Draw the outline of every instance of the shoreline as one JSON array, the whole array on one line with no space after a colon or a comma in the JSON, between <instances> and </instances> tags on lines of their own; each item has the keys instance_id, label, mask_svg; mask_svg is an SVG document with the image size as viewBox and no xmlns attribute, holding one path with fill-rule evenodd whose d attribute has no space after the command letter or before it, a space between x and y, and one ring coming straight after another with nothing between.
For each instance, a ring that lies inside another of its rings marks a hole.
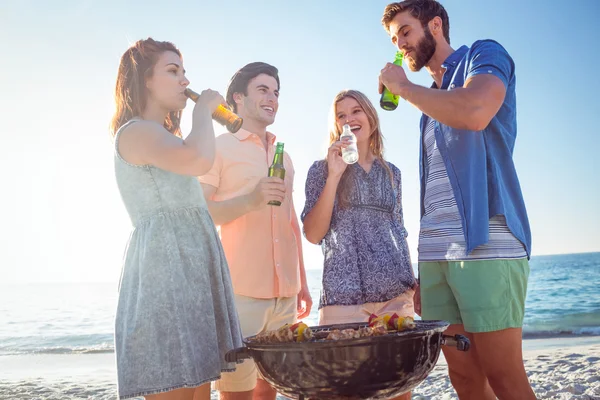
<instances>
[{"instance_id":1,"label":"shoreline","mask_svg":"<svg viewBox=\"0 0 600 400\"><path fill-rule=\"evenodd\" d=\"M554 347L559 347L567 342L569 347L579 344L591 344L600 343L600 335L596 334L580 334L576 335L570 334L546 334L540 335L523 337L522 346L523 351L539 348ZM39 356L46 355L50 356L73 355L115 354L112 348L95 349L97 348L88 349L52 348L45 351L16 353L0 353L0 361L2 357L17 356ZM0 363L0 377L2 372Z\"/></svg>"},{"instance_id":2,"label":"shoreline","mask_svg":"<svg viewBox=\"0 0 600 400\"><path fill-rule=\"evenodd\" d=\"M600 335L551 335L551 336L524 338L522 347L524 353L541 349L548 349L563 348L578 347L586 345L593 345L600 344Z\"/></svg>"}]
</instances>

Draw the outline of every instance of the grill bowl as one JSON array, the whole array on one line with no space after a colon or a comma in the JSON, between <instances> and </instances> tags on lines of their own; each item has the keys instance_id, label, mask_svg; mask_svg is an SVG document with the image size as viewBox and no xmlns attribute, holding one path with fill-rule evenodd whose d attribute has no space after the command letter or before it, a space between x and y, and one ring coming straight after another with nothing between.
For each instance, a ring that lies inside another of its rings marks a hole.
<instances>
[{"instance_id":1,"label":"grill bowl","mask_svg":"<svg viewBox=\"0 0 600 400\"><path fill-rule=\"evenodd\" d=\"M455 345L459 350L468 351L469 343L466 337L459 335L453 337L442 335L449 325L446 321L415 321L417 328L379 336L331 341L324 339L331 330L364 327L366 323L345 324L310 327L317 339L305 342L281 343L256 343L253 336L244 340L245 347L233 350L227 354L227 361L239 361L245 358L253 358L264 379L283 395L296 399L300 398L337 399L341 398L354 399L383 399L397 396L410 391L426 378L437 362L442 344Z\"/></svg>"}]
</instances>

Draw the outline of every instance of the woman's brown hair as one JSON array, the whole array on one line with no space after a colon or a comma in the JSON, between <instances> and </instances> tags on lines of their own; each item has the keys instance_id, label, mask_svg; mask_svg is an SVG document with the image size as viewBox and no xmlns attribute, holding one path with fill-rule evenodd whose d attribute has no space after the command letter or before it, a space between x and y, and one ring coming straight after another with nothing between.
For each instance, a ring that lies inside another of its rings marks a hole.
<instances>
[{"instance_id":1,"label":"woman's brown hair","mask_svg":"<svg viewBox=\"0 0 600 400\"><path fill-rule=\"evenodd\" d=\"M116 110L110 124L110 132L115 135L119 128L131 119L137 116L141 116L146 106L148 95L146 80L151 77L156 63L161 54L167 51L171 51L181 57L181 52L171 42L157 41L151 38L139 40L126 51L121 58L118 73L115 91ZM164 122L164 127L177 136L181 136L180 123L182 111L170 111Z\"/></svg>"}]
</instances>

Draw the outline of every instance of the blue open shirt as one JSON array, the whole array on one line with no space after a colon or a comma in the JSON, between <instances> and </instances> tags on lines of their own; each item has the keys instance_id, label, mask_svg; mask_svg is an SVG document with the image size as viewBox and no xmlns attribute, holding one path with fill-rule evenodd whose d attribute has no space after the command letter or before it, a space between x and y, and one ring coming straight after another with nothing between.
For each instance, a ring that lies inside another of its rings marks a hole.
<instances>
[{"instance_id":1,"label":"blue open shirt","mask_svg":"<svg viewBox=\"0 0 600 400\"><path fill-rule=\"evenodd\" d=\"M531 233L527 214L518 178L512 157L517 133L516 112L516 82L514 62L506 50L498 43L492 40L482 40L474 43L470 48L463 46L450 55L442 65L446 69L440 90L451 90L462 87L468 78L481 74L491 74L499 78L506 87L505 99L500 109L483 131L472 131L454 128L435 121L435 138L446 168L461 217L468 253L480 245L489 242L489 219L498 214L504 215L509 229L518 240L522 242L529 258L531 254ZM427 118L423 116L420 123L421 131L420 172L421 184L421 217L424 213L424 205L425 186L423 137Z\"/></svg>"}]
</instances>

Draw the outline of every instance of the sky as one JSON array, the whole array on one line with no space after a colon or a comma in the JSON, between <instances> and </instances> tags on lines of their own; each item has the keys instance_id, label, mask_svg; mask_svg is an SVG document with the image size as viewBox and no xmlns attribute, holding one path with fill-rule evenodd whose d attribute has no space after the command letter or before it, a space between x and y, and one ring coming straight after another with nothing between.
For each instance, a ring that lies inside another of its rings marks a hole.
<instances>
[{"instance_id":1,"label":"sky","mask_svg":"<svg viewBox=\"0 0 600 400\"><path fill-rule=\"evenodd\" d=\"M3 56L0 65L0 108L2 115L0 166L2 225L0 232L0 282L117 281L131 227L114 180L113 151L108 125L114 109L113 92L120 55L136 40L149 37L171 41L181 49L191 88L199 91L208 87L224 93L229 79L237 69L252 61L265 61L279 68L281 83L280 107L275 124L269 128L286 146L296 169L294 200L299 214L304 206L304 184L309 165L325 156L327 141L327 120L331 102L337 92L348 87L362 91L378 105L377 80L380 71L396 52L379 21L387 1L272 1L268 0L215 2L202 0L172 2L148 0L3 0L0 4L0 40ZM449 13L451 44L455 49L486 37L497 40L509 51L516 63L517 84L518 134L514 158L529 214L533 238L533 255L600 251L600 181L599 130L598 125L600 82L594 74L600 64L598 15L600 4L597 0L575 0L569 3L543 0L520 1L441 0ZM387 158L402 170L404 216L413 263L417 261L417 242L419 226L419 111L404 101L394 112L379 110ZM322 268L321 248L304 240L305 265L310 269ZM407 74L413 82L429 87L432 78L424 71ZM190 132L191 106L183 112L183 134ZM215 124L218 134L226 130Z\"/></svg>"}]
</instances>

